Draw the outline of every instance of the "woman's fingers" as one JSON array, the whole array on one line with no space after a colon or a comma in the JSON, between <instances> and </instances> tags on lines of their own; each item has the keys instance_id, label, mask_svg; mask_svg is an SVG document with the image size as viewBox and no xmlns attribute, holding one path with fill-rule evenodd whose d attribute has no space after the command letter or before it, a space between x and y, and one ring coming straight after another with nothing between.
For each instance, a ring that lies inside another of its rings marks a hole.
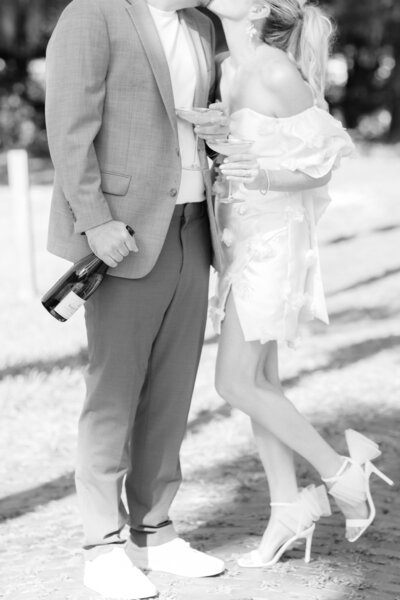
<instances>
[{"instance_id":1,"label":"woman's fingers","mask_svg":"<svg viewBox=\"0 0 400 600\"><path fill-rule=\"evenodd\" d=\"M260 169L256 158L252 155L232 155L232 156L225 158L221 164L220 168L223 173L238 169Z\"/></svg>"},{"instance_id":2,"label":"woman's fingers","mask_svg":"<svg viewBox=\"0 0 400 600\"><path fill-rule=\"evenodd\" d=\"M239 177L249 179L253 179L257 177L259 173L259 169L258 165L253 163L242 163L226 165L221 165L220 168L222 174L228 179L231 177Z\"/></svg>"},{"instance_id":3,"label":"woman's fingers","mask_svg":"<svg viewBox=\"0 0 400 600\"><path fill-rule=\"evenodd\" d=\"M229 181L235 181L249 183L253 182L257 177L257 174L253 175L243 175L237 174L235 175L230 175L225 178Z\"/></svg>"},{"instance_id":4,"label":"woman's fingers","mask_svg":"<svg viewBox=\"0 0 400 600\"><path fill-rule=\"evenodd\" d=\"M234 176L230 176L226 178L228 179L227 180L231 182L242 183L251 183L255 180L245 177Z\"/></svg>"},{"instance_id":5,"label":"woman's fingers","mask_svg":"<svg viewBox=\"0 0 400 600\"><path fill-rule=\"evenodd\" d=\"M222 165L219 167L221 171L224 175L232 174L239 170L244 171L254 171L258 172L259 168L257 164L253 163L245 163L241 162L243 163L232 163L228 165Z\"/></svg>"},{"instance_id":6,"label":"woman's fingers","mask_svg":"<svg viewBox=\"0 0 400 600\"><path fill-rule=\"evenodd\" d=\"M228 157L224 158L224 163L227 164L234 162L257 162L255 157L254 154L246 153L242 153L240 154L233 154Z\"/></svg>"},{"instance_id":7,"label":"woman's fingers","mask_svg":"<svg viewBox=\"0 0 400 600\"><path fill-rule=\"evenodd\" d=\"M245 153L240 154L235 154L225 158L219 168L221 172L228 180L249 183L255 180L259 174L260 169L256 158L253 154Z\"/></svg>"}]
</instances>

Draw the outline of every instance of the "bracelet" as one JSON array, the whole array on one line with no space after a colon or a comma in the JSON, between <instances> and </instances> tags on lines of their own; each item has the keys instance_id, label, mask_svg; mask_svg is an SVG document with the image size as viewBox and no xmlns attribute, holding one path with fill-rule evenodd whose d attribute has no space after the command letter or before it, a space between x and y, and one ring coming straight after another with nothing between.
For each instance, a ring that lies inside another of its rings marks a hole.
<instances>
[{"instance_id":1,"label":"bracelet","mask_svg":"<svg viewBox=\"0 0 400 600\"><path fill-rule=\"evenodd\" d=\"M268 171L267 171L263 169L260 171L265 181L266 179L266 183L265 187L264 185L260 188L260 192L262 195L266 195L268 192L270 188L270 180L269 176Z\"/></svg>"}]
</instances>

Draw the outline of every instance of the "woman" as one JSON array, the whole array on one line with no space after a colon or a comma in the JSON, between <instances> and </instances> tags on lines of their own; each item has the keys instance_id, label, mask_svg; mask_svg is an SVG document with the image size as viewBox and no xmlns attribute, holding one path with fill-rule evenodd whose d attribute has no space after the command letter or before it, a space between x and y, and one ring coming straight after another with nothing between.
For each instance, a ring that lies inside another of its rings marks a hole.
<instances>
[{"instance_id":1,"label":"woman","mask_svg":"<svg viewBox=\"0 0 400 600\"><path fill-rule=\"evenodd\" d=\"M220 167L222 175L239 186L234 203L230 202L222 179L217 184L217 213L225 259L224 269L219 278L218 294L213 303L212 314L216 329L221 332L216 369L216 387L221 396L250 416L260 456L268 478L271 500L270 519L258 549L241 558L238 563L246 568L273 565L296 540L306 539L306 561L310 558L312 536L318 517L330 513L325 487L309 487L299 492L292 453L297 452L315 468L346 518L346 538L354 542L369 526L376 514L369 490L369 476L374 471L391 484L370 462L380 454L376 444L350 429L346 433L351 459L340 456L298 412L282 392L278 373L277 340L296 344L299 323L316 318L328 322L320 272L315 225L329 201L325 185L341 157L352 153L352 142L340 123L328 114L324 97L324 78L332 29L330 22L316 6L298 4L298 0L212 0L208 8L221 18L231 55L222 64L221 95L230 117L231 136L253 140L250 153L225 158Z\"/></svg>"}]
</instances>

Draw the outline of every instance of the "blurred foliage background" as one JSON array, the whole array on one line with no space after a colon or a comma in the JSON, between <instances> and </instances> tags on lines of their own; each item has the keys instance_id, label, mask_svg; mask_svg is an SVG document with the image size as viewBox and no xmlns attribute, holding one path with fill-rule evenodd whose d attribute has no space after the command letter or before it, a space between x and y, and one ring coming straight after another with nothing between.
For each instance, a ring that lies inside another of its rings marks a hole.
<instances>
[{"instance_id":1,"label":"blurred foliage background","mask_svg":"<svg viewBox=\"0 0 400 600\"><path fill-rule=\"evenodd\" d=\"M331 109L355 135L367 140L391 142L400 140L400 0L322 0L321 5L325 7L337 23L337 35L329 72L328 99ZM32 156L47 156L47 149L44 116L45 47L60 13L70 0L0 0L0 153L15 147L26 147ZM218 50L224 49L223 33L217 22Z\"/></svg>"}]
</instances>

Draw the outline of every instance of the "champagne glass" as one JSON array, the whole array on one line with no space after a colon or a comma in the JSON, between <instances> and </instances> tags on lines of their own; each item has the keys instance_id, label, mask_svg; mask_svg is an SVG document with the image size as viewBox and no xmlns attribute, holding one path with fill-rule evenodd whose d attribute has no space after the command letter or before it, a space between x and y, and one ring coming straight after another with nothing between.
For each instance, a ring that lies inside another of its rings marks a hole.
<instances>
[{"instance_id":1,"label":"champagne glass","mask_svg":"<svg viewBox=\"0 0 400 600\"><path fill-rule=\"evenodd\" d=\"M185 107L183 108L176 108L175 112L178 117L196 126L203 125L211 125L219 123L224 115L223 110L198 107ZM198 157L197 150L199 137L196 131L195 138L195 142L193 160L191 165L185 168L192 170L202 170L198 162Z\"/></svg>"},{"instance_id":2,"label":"champagne glass","mask_svg":"<svg viewBox=\"0 0 400 600\"><path fill-rule=\"evenodd\" d=\"M251 140L229 136L228 138L207 139L207 144L211 149L220 154L227 156L244 153L248 152L255 141ZM235 196L232 190L232 181L229 179L229 186L227 202L243 202L243 199Z\"/></svg>"}]
</instances>

